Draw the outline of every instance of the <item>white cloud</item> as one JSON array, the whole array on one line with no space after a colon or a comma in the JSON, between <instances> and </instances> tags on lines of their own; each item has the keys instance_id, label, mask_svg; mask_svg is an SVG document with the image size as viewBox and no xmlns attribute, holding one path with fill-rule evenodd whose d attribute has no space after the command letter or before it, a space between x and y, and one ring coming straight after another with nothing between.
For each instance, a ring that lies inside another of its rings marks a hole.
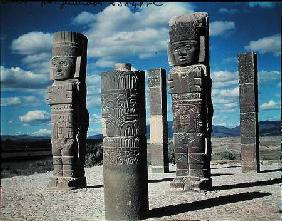
<instances>
[{"instance_id":1,"label":"white cloud","mask_svg":"<svg viewBox=\"0 0 282 221\"><path fill-rule=\"evenodd\" d=\"M212 76L213 88L218 88L229 87L233 85L235 85L239 83L238 76L238 72L232 72L228 71L224 70L226 71L218 71L212 72Z\"/></svg>"},{"instance_id":2,"label":"white cloud","mask_svg":"<svg viewBox=\"0 0 282 221\"><path fill-rule=\"evenodd\" d=\"M267 102L262 104L261 107L262 110L273 110L280 109L281 107L281 103L273 101L274 100L271 100Z\"/></svg>"},{"instance_id":3,"label":"white cloud","mask_svg":"<svg viewBox=\"0 0 282 221\"><path fill-rule=\"evenodd\" d=\"M48 112L39 110L35 110L33 111L29 111L25 114L19 117L20 121L24 123L42 123L50 121L50 114Z\"/></svg>"},{"instance_id":4,"label":"white cloud","mask_svg":"<svg viewBox=\"0 0 282 221\"><path fill-rule=\"evenodd\" d=\"M44 88L48 85L49 81L49 76L45 74L34 73L31 71L26 71L18 67L5 68L4 66L1 66L1 86L4 88Z\"/></svg>"},{"instance_id":5,"label":"white cloud","mask_svg":"<svg viewBox=\"0 0 282 221\"><path fill-rule=\"evenodd\" d=\"M259 82L262 83L267 83L271 81L275 81L276 82L281 80L281 72L279 71L274 70L272 71L262 71L258 72Z\"/></svg>"},{"instance_id":6,"label":"white cloud","mask_svg":"<svg viewBox=\"0 0 282 221\"><path fill-rule=\"evenodd\" d=\"M164 3L162 7L146 7L137 12L133 12L126 6L118 7L110 5L98 14L92 14L88 12L84 12L75 17L73 21L78 21L88 25L88 30L85 35L89 38L88 56L96 58L96 66L101 67L112 67L114 63L123 61L124 57L131 56L136 56L141 59L151 57L156 55L156 53L165 53L167 49L168 33L168 21L172 16L184 14L193 12L190 4L184 3ZM85 18L86 14L92 18L89 20Z\"/></svg>"},{"instance_id":7,"label":"white cloud","mask_svg":"<svg viewBox=\"0 0 282 221\"><path fill-rule=\"evenodd\" d=\"M13 51L19 54L26 55L30 55L40 53L43 51L50 51L51 53L52 41L52 36L50 33L36 32L30 32L25 34L24 34L12 41L12 43L11 47Z\"/></svg>"},{"instance_id":8,"label":"white cloud","mask_svg":"<svg viewBox=\"0 0 282 221\"><path fill-rule=\"evenodd\" d=\"M43 128L45 129L40 129L37 131L32 133L32 135L37 136L50 136L51 134L51 130L49 129Z\"/></svg>"},{"instance_id":9,"label":"white cloud","mask_svg":"<svg viewBox=\"0 0 282 221\"><path fill-rule=\"evenodd\" d=\"M29 104L38 102L38 99L34 96L23 96L19 97L9 97L1 98L1 106L12 106L24 104L24 105L26 104L31 105Z\"/></svg>"},{"instance_id":10,"label":"white cloud","mask_svg":"<svg viewBox=\"0 0 282 221\"><path fill-rule=\"evenodd\" d=\"M221 8L217 11L220 13L225 14L234 14L238 13L238 10L236 9L229 9L225 8Z\"/></svg>"},{"instance_id":11,"label":"white cloud","mask_svg":"<svg viewBox=\"0 0 282 221\"><path fill-rule=\"evenodd\" d=\"M264 37L254 41L250 41L250 42L247 46L243 47L247 50L255 51L263 54L266 53L272 53L277 56L281 54L281 34L275 34L275 35Z\"/></svg>"},{"instance_id":12,"label":"white cloud","mask_svg":"<svg viewBox=\"0 0 282 221\"><path fill-rule=\"evenodd\" d=\"M215 21L210 23L210 36L218 36L223 34L227 32L228 31L234 30L235 28L235 22L231 21Z\"/></svg>"},{"instance_id":13,"label":"white cloud","mask_svg":"<svg viewBox=\"0 0 282 221\"><path fill-rule=\"evenodd\" d=\"M84 11L82 12L74 18L73 23L81 25L90 23L95 21L95 15L92 14L88 12Z\"/></svg>"},{"instance_id":14,"label":"white cloud","mask_svg":"<svg viewBox=\"0 0 282 221\"><path fill-rule=\"evenodd\" d=\"M52 34L50 33L36 32L30 32L20 36L12 41L11 50L12 48L13 52L18 54L23 55L21 62L26 65L33 71L37 73L48 75L50 67L49 62L51 58L52 38Z\"/></svg>"},{"instance_id":15,"label":"white cloud","mask_svg":"<svg viewBox=\"0 0 282 221\"><path fill-rule=\"evenodd\" d=\"M248 3L249 7L255 7L268 8L272 8L279 4L280 3L270 2L250 2Z\"/></svg>"}]
</instances>

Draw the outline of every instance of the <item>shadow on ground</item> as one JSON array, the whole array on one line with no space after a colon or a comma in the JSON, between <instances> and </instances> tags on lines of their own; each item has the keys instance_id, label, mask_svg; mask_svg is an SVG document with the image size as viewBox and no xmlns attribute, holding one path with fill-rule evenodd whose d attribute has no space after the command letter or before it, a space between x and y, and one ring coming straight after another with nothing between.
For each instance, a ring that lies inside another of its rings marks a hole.
<instances>
[{"instance_id":1,"label":"shadow on ground","mask_svg":"<svg viewBox=\"0 0 282 221\"><path fill-rule=\"evenodd\" d=\"M232 173L214 173L216 174L211 174L211 176L216 176L229 175L235 175Z\"/></svg>"},{"instance_id":2,"label":"shadow on ground","mask_svg":"<svg viewBox=\"0 0 282 221\"><path fill-rule=\"evenodd\" d=\"M155 208L149 211L149 218L168 216L176 215L180 213L183 213L191 211L200 210L226 204L232 203L236 203L241 201L245 201L272 195L271 193L263 193L259 192L255 191L257 192L249 192L230 195L224 196L220 196L216 198L212 198L204 200L197 201L190 203L186 203L175 205L171 205L159 208Z\"/></svg>"},{"instance_id":3,"label":"shadow on ground","mask_svg":"<svg viewBox=\"0 0 282 221\"><path fill-rule=\"evenodd\" d=\"M162 178L164 179L156 180L148 180L148 183L157 183L167 181L171 181L174 179L172 178Z\"/></svg>"},{"instance_id":4,"label":"shadow on ground","mask_svg":"<svg viewBox=\"0 0 282 221\"><path fill-rule=\"evenodd\" d=\"M282 168L278 168L280 169L267 170L263 170L258 172L259 173L266 173L271 172L282 171Z\"/></svg>"},{"instance_id":5,"label":"shadow on ground","mask_svg":"<svg viewBox=\"0 0 282 221\"><path fill-rule=\"evenodd\" d=\"M240 183L229 185L214 186L210 189L213 190L227 190L237 188L246 188L250 187L259 186L271 185L275 184L280 183L282 182L282 178L275 178L275 179L263 181L259 181L248 183Z\"/></svg>"},{"instance_id":6,"label":"shadow on ground","mask_svg":"<svg viewBox=\"0 0 282 221\"><path fill-rule=\"evenodd\" d=\"M95 185L93 186L88 186L84 187L88 189L89 188L102 188L104 186L102 185Z\"/></svg>"}]
</instances>

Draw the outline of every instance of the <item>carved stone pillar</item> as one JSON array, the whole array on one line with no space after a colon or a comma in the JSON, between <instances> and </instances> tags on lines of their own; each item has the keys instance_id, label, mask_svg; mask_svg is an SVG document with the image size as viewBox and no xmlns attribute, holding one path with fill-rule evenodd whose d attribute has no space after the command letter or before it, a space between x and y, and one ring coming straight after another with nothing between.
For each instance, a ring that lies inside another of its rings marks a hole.
<instances>
[{"instance_id":1,"label":"carved stone pillar","mask_svg":"<svg viewBox=\"0 0 282 221\"><path fill-rule=\"evenodd\" d=\"M54 82L48 89L48 102L51 107L51 119L52 131L51 138L53 159L54 171L54 177L49 184L49 188L60 189L71 189L86 186L86 179L84 175L84 169L86 145L86 140L88 125L88 112L86 108L86 86L85 82L86 74L87 50L87 39L83 34L72 32L58 32L54 34L53 42L50 77Z\"/></svg>"},{"instance_id":2,"label":"carved stone pillar","mask_svg":"<svg viewBox=\"0 0 282 221\"><path fill-rule=\"evenodd\" d=\"M169 63L171 67L170 74L168 81L172 98L173 122L176 167L176 177L171 184L171 187L180 188L193 191L210 189L212 183L210 176L211 144L210 139L211 135L213 110L211 98L211 83L209 67L209 25L207 13L193 13L193 14L178 16L171 18L169 22L169 30L170 40L168 48Z\"/></svg>"},{"instance_id":3,"label":"carved stone pillar","mask_svg":"<svg viewBox=\"0 0 282 221\"><path fill-rule=\"evenodd\" d=\"M150 123L150 143L151 157L152 173L160 173L169 172L168 147L167 121L167 106L166 83L166 73L164 69L159 68L155 69L148 70L148 83L150 91L150 108L151 112Z\"/></svg>"},{"instance_id":4,"label":"carved stone pillar","mask_svg":"<svg viewBox=\"0 0 282 221\"><path fill-rule=\"evenodd\" d=\"M252 52L247 53L239 55L239 85L240 113L241 147L242 172L255 171L259 172L259 140L258 117L258 99L257 76L257 55Z\"/></svg>"},{"instance_id":5,"label":"carved stone pillar","mask_svg":"<svg viewBox=\"0 0 282 221\"><path fill-rule=\"evenodd\" d=\"M102 83L101 87L102 97L102 113L104 134L103 145L103 168L104 186L105 216L106 220L138 220L146 216L148 211L148 183L147 164L146 127L145 96L145 73L142 71L131 71L131 64L116 64L115 70L102 73Z\"/></svg>"}]
</instances>

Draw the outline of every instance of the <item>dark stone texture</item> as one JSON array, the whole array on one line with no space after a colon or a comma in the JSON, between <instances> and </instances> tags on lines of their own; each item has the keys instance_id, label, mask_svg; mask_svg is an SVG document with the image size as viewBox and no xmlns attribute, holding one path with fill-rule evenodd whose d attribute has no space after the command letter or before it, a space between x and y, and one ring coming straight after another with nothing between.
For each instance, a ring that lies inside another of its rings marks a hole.
<instances>
[{"instance_id":1,"label":"dark stone texture","mask_svg":"<svg viewBox=\"0 0 282 221\"><path fill-rule=\"evenodd\" d=\"M191 14L173 17L169 22L169 29L170 41L168 45L168 51L169 63L171 67L168 83L172 98L173 126L176 167L176 177L171 184L171 187L180 188L191 191L206 190L210 188L212 184L210 176L211 144L211 138L213 107L211 97L211 92L212 82L210 77L209 64L209 23L207 13L195 13Z\"/></svg>"},{"instance_id":2,"label":"dark stone texture","mask_svg":"<svg viewBox=\"0 0 282 221\"><path fill-rule=\"evenodd\" d=\"M53 160L54 170L53 172L54 176L49 184L49 189L72 189L86 186L86 179L84 175L84 169L86 145L86 140L88 125L88 112L86 108L86 86L85 82L87 53L87 39L83 34L72 32L58 32L54 34L53 42L50 77L54 82L48 89L48 102L51 107L51 122L52 132L51 137Z\"/></svg>"},{"instance_id":3,"label":"dark stone texture","mask_svg":"<svg viewBox=\"0 0 282 221\"><path fill-rule=\"evenodd\" d=\"M242 172L255 171L259 172L259 141L258 118L258 98L257 75L257 56L254 52L249 52L244 54L240 54L238 58L239 62L239 84L240 92L239 96L240 102L240 121L241 143Z\"/></svg>"},{"instance_id":4,"label":"dark stone texture","mask_svg":"<svg viewBox=\"0 0 282 221\"><path fill-rule=\"evenodd\" d=\"M145 134L146 126L145 99L145 73L142 71L130 71L130 64L117 64L115 70L103 73L102 74L101 90L102 94L102 114L104 131L103 148L103 165L104 187L105 213L106 220L138 220L147 216L148 208L148 194L147 153L147 147Z\"/></svg>"}]
</instances>

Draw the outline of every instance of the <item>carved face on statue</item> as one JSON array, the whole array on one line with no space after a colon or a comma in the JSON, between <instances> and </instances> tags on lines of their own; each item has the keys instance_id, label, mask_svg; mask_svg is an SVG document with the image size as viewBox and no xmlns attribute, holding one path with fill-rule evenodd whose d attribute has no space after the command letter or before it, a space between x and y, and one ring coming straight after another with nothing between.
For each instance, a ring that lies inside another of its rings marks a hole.
<instances>
[{"instance_id":1,"label":"carved face on statue","mask_svg":"<svg viewBox=\"0 0 282 221\"><path fill-rule=\"evenodd\" d=\"M177 66L178 65L182 66L185 65L191 65L197 63L198 63L199 53L199 47L198 42L193 40L188 40L190 41L184 41L172 43L172 53L174 57Z\"/></svg>"},{"instance_id":2,"label":"carved face on statue","mask_svg":"<svg viewBox=\"0 0 282 221\"><path fill-rule=\"evenodd\" d=\"M51 60L51 69L53 76L55 80L62 80L69 79L73 78L75 73L76 67L76 57L53 57Z\"/></svg>"}]
</instances>

